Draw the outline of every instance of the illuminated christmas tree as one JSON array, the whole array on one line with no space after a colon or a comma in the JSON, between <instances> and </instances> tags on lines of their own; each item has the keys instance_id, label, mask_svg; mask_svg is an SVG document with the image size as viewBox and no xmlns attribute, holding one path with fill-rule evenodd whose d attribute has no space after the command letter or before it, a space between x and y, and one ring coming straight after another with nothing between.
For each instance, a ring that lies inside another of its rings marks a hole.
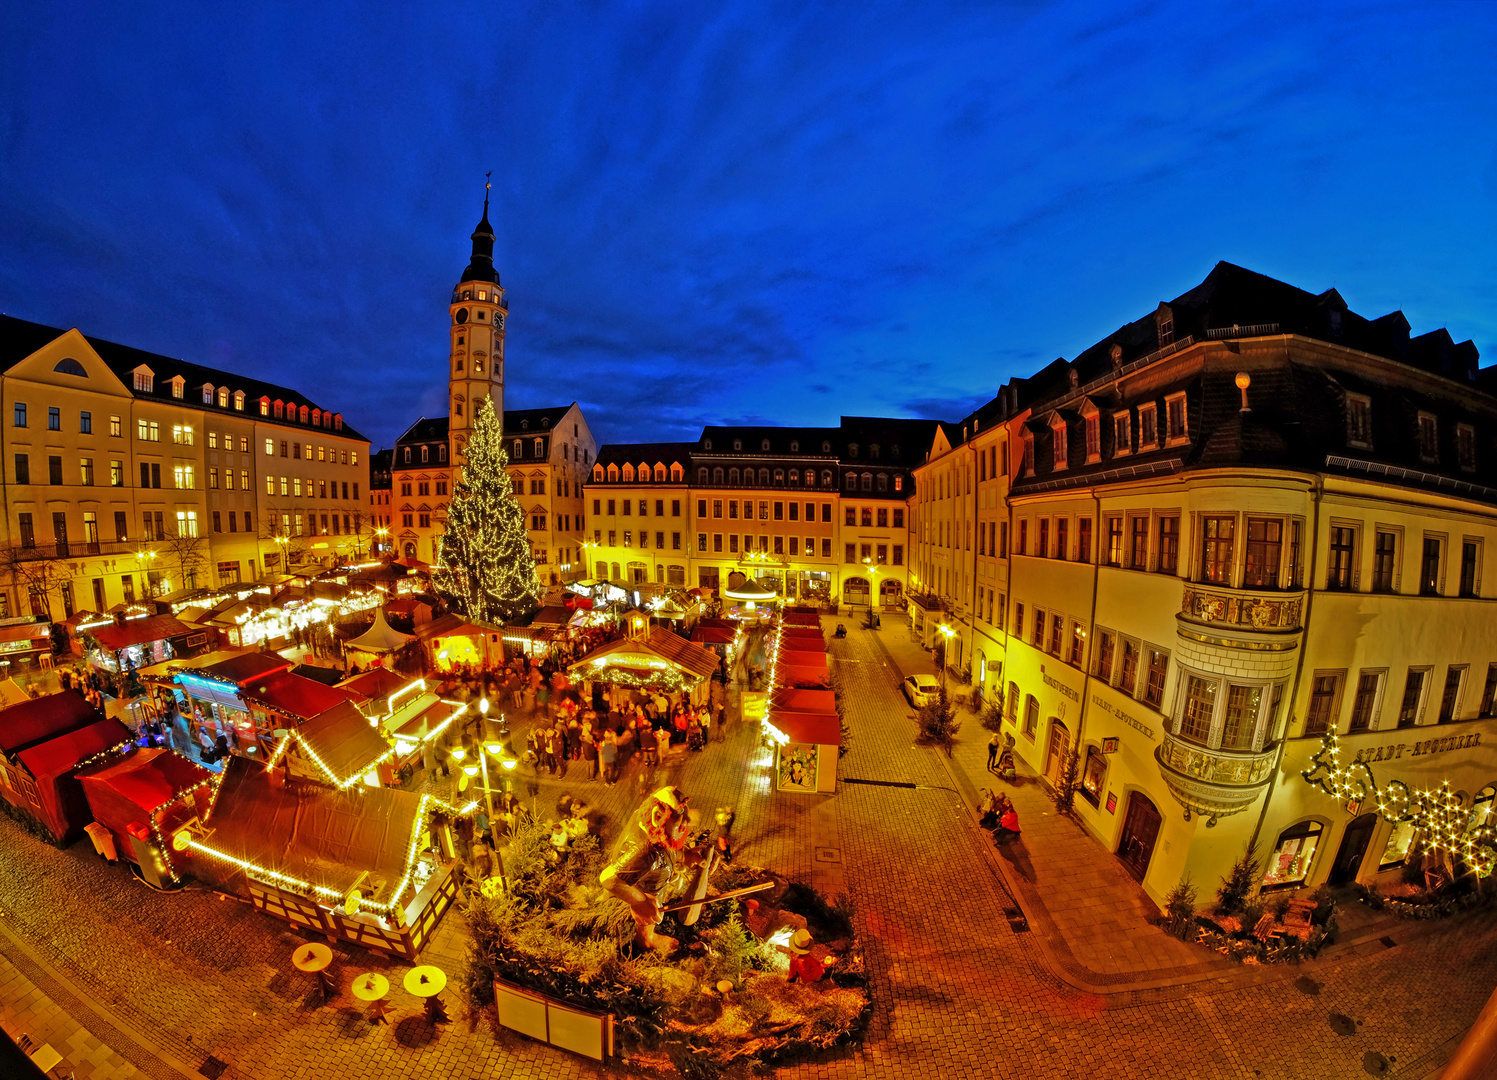
<instances>
[{"instance_id":1,"label":"illuminated christmas tree","mask_svg":"<svg viewBox=\"0 0 1497 1080\"><path fill-rule=\"evenodd\" d=\"M525 516L506 471L508 460L502 445L502 428L491 399L484 398L475 414L471 437L462 452L461 477L455 484L433 576L433 585L452 611L470 619L507 624L535 609L537 602L535 568L527 536Z\"/></svg>"}]
</instances>

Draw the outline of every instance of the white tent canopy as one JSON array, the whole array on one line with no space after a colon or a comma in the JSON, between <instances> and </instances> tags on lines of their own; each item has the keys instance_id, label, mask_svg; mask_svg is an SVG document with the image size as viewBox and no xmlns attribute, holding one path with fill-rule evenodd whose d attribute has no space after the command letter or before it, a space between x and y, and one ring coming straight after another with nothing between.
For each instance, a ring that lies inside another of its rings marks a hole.
<instances>
[{"instance_id":1,"label":"white tent canopy","mask_svg":"<svg viewBox=\"0 0 1497 1080\"><path fill-rule=\"evenodd\" d=\"M395 630L387 623L382 609L376 609L374 623L368 631L347 643L348 648L370 653L381 654L395 651L414 639L413 637Z\"/></svg>"}]
</instances>

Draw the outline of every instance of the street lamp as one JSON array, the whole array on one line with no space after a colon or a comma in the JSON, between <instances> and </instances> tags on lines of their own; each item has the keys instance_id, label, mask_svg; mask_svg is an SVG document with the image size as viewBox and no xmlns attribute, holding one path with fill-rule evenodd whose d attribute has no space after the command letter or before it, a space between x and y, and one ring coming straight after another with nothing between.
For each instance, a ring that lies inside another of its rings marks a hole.
<instances>
[{"instance_id":1,"label":"street lamp","mask_svg":"<svg viewBox=\"0 0 1497 1080\"><path fill-rule=\"evenodd\" d=\"M875 602L879 594L878 589L877 576L879 572L871 557L865 557L862 561L870 577L870 599L869 604L870 608L868 621L870 630L875 622L874 614L875 608Z\"/></svg>"},{"instance_id":2,"label":"street lamp","mask_svg":"<svg viewBox=\"0 0 1497 1080\"><path fill-rule=\"evenodd\" d=\"M950 642L957 634L948 624L939 624L938 630L944 640L941 652L941 662L940 660L943 693L947 684L947 653Z\"/></svg>"},{"instance_id":3,"label":"street lamp","mask_svg":"<svg viewBox=\"0 0 1497 1080\"><path fill-rule=\"evenodd\" d=\"M149 598L151 594L150 572L151 560L155 560L157 553L153 550L143 549L135 554L140 566L142 575L144 579L142 594L145 598Z\"/></svg>"},{"instance_id":4,"label":"street lamp","mask_svg":"<svg viewBox=\"0 0 1497 1080\"><path fill-rule=\"evenodd\" d=\"M386 549L385 539L388 535L389 531L386 527L378 527L373 530L377 538L375 542L375 547L377 551L382 551Z\"/></svg>"},{"instance_id":5,"label":"street lamp","mask_svg":"<svg viewBox=\"0 0 1497 1080\"><path fill-rule=\"evenodd\" d=\"M501 884L507 892L507 876L502 855L500 839L492 799L492 793L486 761L490 755L494 756L506 771L512 771L518 763L511 748L506 715L501 713L499 740L486 741L483 746L483 752L477 754L481 770L490 830L491 845L497 860ZM479 708L485 727L485 735L490 704L488 697L480 699ZM506 778L506 793L509 789L509 783Z\"/></svg>"}]
</instances>

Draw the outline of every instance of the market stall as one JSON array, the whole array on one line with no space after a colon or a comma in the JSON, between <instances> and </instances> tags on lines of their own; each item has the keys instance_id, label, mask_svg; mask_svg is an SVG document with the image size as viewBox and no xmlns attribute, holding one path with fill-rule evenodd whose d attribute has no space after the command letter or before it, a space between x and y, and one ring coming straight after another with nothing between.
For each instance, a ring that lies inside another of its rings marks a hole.
<instances>
[{"instance_id":1,"label":"market stall","mask_svg":"<svg viewBox=\"0 0 1497 1080\"><path fill-rule=\"evenodd\" d=\"M359 636L345 643L345 654L348 663L363 666L379 666L385 664L390 654L399 650L416 638L395 630L387 623L382 609L376 607L373 622L369 629Z\"/></svg>"},{"instance_id":2,"label":"market stall","mask_svg":"<svg viewBox=\"0 0 1497 1080\"><path fill-rule=\"evenodd\" d=\"M58 844L66 844L80 834L91 818L75 772L96 757L132 741L131 732L117 720L104 717L77 692L70 690L40 698L27 700L0 711L0 796L34 821Z\"/></svg>"},{"instance_id":3,"label":"market stall","mask_svg":"<svg viewBox=\"0 0 1497 1080\"><path fill-rule=\"evenodd\" d=\"M180 881L180 856L173 852L168 838L209 809L213 773L169 749L131 747L122 756L114 757L76 773L93 820L86 829L101 855L134 863L148 882L163 888Z\"/></svg>"},{"instance_id":4,"label":"market stall","mask_svg":"<svg viewBox=\"0 0 1497 1080\"><path fill-rule=\"evenodd\" d=\"M532 638L527 628L503 627L498 625L468 620L450 613L417 628L417 636L426 648L432 669L444 673L465 668L479 670L503 667L505 640L513 634L519 642L529 642Z\"/></svg>"},{"instance_id":5,"label":"market stall","mask_svg":"<svg viewBox=\"0 0 1497 1080\"><path fill-rule=\"evenodd\" d=\"M170 614L148 614L126 616L122 611L105 624L84 624L83 629L90 663L96 668L111 675L132 671L176 657L204 651L216 643L216 634L205 628L184 623Z\"/></svg>"},{"instance_id":6,"label":"market stall","mask_svg":"<svg viewBox=\"0 0 1497 1080\"><path fill-rule=\"evenodd\" d=\"M830 793L835 790L841 731L839 718L835 711L806 711L771 707L764 726L776 745L775 777L777 790L804 793Z\"/></svg>"},{"instance_id":7,"label":"market stall","mask_svg":"<svg viewBox=\"0 0 1497 1080\"><path fill-rule=\"evenodd\" d=\"M569 675L574 682L583 682L605 688L617 698L635 691L658 691L670 697L680 696L696 706L707 702L710 677L718 670L719 657L710 650L686 640L668 630L656 627L644 637L619 639L600 646L569 667Z\"/></svg>"},{"instance_id":8,"label":"market stall","mask_svg":"<svg viewBox=\"0 0 1497 1080\"><path fill-rule=\"evenodd\" d=\"M261 736L269 733L258 729L245 695L248 687L290 672L293 662L275 653L247 650L219 651L176 667L171 676L176 689L179 711L187 721L190 733L196 742L212 744L220 734L226 737L232 751L253 754L262 753Z\"/></svg>"},{"instance_id":9,"label":"market stall","mask_svg":"<svg viewBox=\"0 0 1497 1080\"><path fill-rule=\"evenodd\" d=\"M449 823L462 812L433 797L390 788L356 787L344 790L303 778L280 779L260 764L236 757L225 767L207 818L176 842L192 854L195 875L211 885L249 899L255 907L296 927L415 961L457 894L462 864L455 858Z\"/></svg>"},{"instance_id":10,"label":"market stall","mask_svg":"<svg viewBox=\"0 0 1497 1080\"><path fill-rule=\"evenodd\" d=\"M284 765L289 776L300 776L319 781L342 790L361 782L368 787L377 787L389 777L380 771L395 755L394 745L368 717L347 700L287 731L268 759L271 766Z\"/></svg>"}]
</instances>

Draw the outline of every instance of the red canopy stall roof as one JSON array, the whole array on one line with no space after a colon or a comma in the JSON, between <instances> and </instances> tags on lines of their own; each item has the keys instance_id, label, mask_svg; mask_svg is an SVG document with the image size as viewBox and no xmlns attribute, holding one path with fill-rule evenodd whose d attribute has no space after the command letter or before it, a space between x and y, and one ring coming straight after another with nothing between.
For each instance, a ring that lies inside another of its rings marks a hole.
<instances>
[{"instance_id":1,"label":"red canopy stall roof","mask_svg":"<svg viewBox=\"0 0 1497 1080\"><path fill-rule=\"evenodd\" d=\"M194 815L206 811L211 791L209 784L213 773L171 750L163 748L136 749L126 757L79 771L77 776L93 818L115 836L116 850L128 857L131 850L130 836L135 829L150 829L153 813L160 809L159 827L163 834L169 833Z\"/></svg>"},{"instance_id":2,"label":"red canopy stall roof","mask_svg":"<svg viewBox=\"0 0 1497 1080\"><path fill-rule=\"evenodd\" d=\"M782 640L813 640L825 643L822 630L818 627L787 625L782 627L780 632Z\"/></svg>"},{"instance_id":3,"label":"red canopy stall roof","mask_svg":"<svg viewBox=\"0 0 1497 1080\"><path fill-rule=\"evenodd\" d=\"M7 788L4 793L8 800L37 816L59 842L67 842L80 833L89 820L87 801L74 771L84 760L129 741L132 733L117 720L100 718L93 723L34 745L17 753L19 760L34 779L38 803L32 807L16 801Z\"/></svg>"},{"instance_id":4,"label":"red canopy stall roof","mask_svg":"<svg viewBox=\"0 0 1497 1080\"><path fill-rule=\"evenodd\" d=\"M734 640L735 632L732 628L715 626L703 626L699 624L693 631L691 638L692 642L705 645L718 644L729 644Z\"/></svg>"},{"instance_id":5,"label":"red canopy stall roof","mask_svg":"<svg viewBox=\"0 0 1497 1080\"><path fill-rule=\"evenodd\" d=\"M779 642L778 647L781 653L810 654L817 654L826 655L826 646L819 636L814 638L782 637Z\"/></svg>"},{"instance_id":6,"label":"red canopy stall roof","mask_svg":"<svg viewBox=\"0 0 1497 1080\"><path fill-rule=\"evenodd\" d=\"M835 712L835 694L830 690L783 687L773 691L769 703L770 711L783 710L811 712Z\"/></svg>"},{"instance_id":7,"label":"red canopy stall roof","mask_svg":"<svg viewBox=\"0 0 1497 1080\"><path fill-rule=\"evenodd\" d=\"M814 612L787 611L782 614L782 626L820 627L820 616Z\"/></svg>"},{"instance_id":8,"label":"red canopy stall roof","mask_svg":"<svg viewBox=\"0 0 1497 1080\"><path fill-rule=\"evenodd\" d=\"M785 736L790 744L841 745L841 728L839 718L835 713L807 712L779 710L772 713L767 722Z\"/></svg>"},{"instance_id":9,"label":"red canopy stall roof","mask_svg":"<svg viewBox=\"0 0 1497 1080\"><path fill-rule=\"evenodd\" d=\"M116 652L130 646L169 639L203 632L201 627L195 627L182 622L171 615L150 615L104 626L97 626L88 631L106 650Z\"/></svg>"},{"instance_id":10,"label":"red canopy stall roof","mask_svg":"<svg viewBox=\"0 0 1497 1080\"><path fill-rule=\"evenodd\" d=\"M77 691L69 690L39 698L26 700L0 711L0 751L9 756L39 742L88 725L99 719L101 714Z\"/></svg>"},{"instance_id":11,"label":"red canopy stall roof","mask_svg":"<svg viewBox=\"0 0 1497 1080\"><path fill-rule=\"evenodd\" d=\"M243 688L242 695L245 701L259 704L270 710L305 721L322 714L340 703L355 700L355 695L346 688L326 686L314 680L288 672L277 672L263 681L255 680Z\"/></svg>"}]
</instances>

